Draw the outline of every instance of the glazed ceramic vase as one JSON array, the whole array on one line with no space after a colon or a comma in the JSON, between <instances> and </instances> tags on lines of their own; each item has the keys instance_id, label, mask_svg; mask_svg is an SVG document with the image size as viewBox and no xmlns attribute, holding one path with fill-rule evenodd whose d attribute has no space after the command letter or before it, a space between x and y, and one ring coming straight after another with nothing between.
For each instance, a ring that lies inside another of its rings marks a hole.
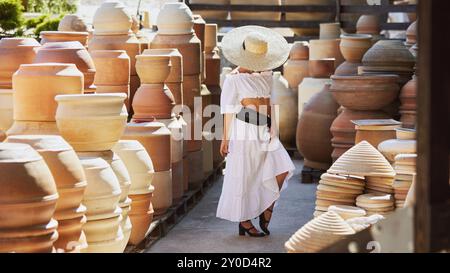
<instances>
[{"instance_id":1,"label":"glazed ceramic vase","mask_svg":"<svg viewBox=\"0 0 450 273\"><path fill-rule=\"evenodd\" d=\"M21 65L19 69L13 76L14 100L14 123L7 133L8 135L43 134L59 135L55 120L55 115L57 107L55 96L62 94L81 94L83 89L83 74L78 70L74 64L54 63L43 63L41 64L27 64Z\"/></svg>"},{"instance_id":2,"label":"glazed ceramic vase","mask_svg":"<svg viewBox=\"0 0 450 273\"><path fill-rule=\"evenodd\" d=\"M378 145L378 150L387 158L389 162L394 163L395 161L395 156L398 154L417 154L416 134L415 130L411 129L402 128L398 128L396 131L396 138L394 139L386 140L382 142Z\"/></svg>"},{"instance_id":3,"label":"glazed ceramic vase","mask_svg":"<svg viewBox=\"0 0 450 273\"><path fill-rule=\"evenodd\" d=\"M13 90L11 89L0 89L0 141L3 141L4 138L6 138L6 132L12 125L14 120L13 119Z\"/></svg>"},{"instance_id":4,"label":"glazed ceramic vase","mask_svg":"<svg viewBox=\"0 0 450 273\"><path fill-rule=\"evenodd\" d=\"M122 216L120 207L118 206L121 193L120 185L118 179L110 165L103 159L93 154L89 155L81 155L80 160L86 175L88 183L84 194L83 203L87 209L86 215L87 217L87 222L83 227L83 231L85 232L88 244L88 247L81 252L94 253L98 252L105 253L123 252L122 248L124 236L121 226Z\"/></svg>"},{"instance_id":5,"label":"glazed ceramic vase","mask_svg":"<svg viewBox=\"0 0 450 273\"><path fill-rule=\"evenodd\" d=\"M342 54L346 61L336 68L335 75L358 75L358 67L362 65L362 59L364 55L367 51L372 45L372 36L368 34L342 34L341 37L340 49Z\"/></svg>"},{"instance_id":6,"label":"glazed ceramic vase","mask_svg":"<svg viewBox=\"0 0 450 273\"><path fill-rule=\"evenodd\" d=\"M417 77L414 75L411 80L404 85L400 92L399 98L401 103L399 110L401 117L400 121L402 122L403 127L409 128L413 128L416 126L417 106Z\"/></svg>"},{"instance_id":7,"label":"glazed ceramic vase","mask_svg":"<svg viewBox=\"0 0 450 273\"><path fill-rule=\"evenodd\" d=\"M196 13L200 15L206 20L226 20L228 16L228 11L226 10L205 10L201 9L203 10L196 10ZM191 0L190 3L193 4L199 4L216 5L220 5L224 6L230 4L230 0Z\"/></svg>"},{"instance_id":8,"label":"glazed ceramic vase","mask_svg":"<svg viewBox=\"0 0 450 273\"><path fill-rule=\"evenodd\" d=\"M80 252L80 250L87 247L86 240L82 227L86 220L86 207L81 204L87 183L84 171L77 155L70 145L59 136L37 135L35 136L25 135L23 136L12 136L8 137L7 142L12 143L21 143L29 145L36 150L45 161L54 178L59 196L59 198L56 204L56 209L53 217L58 221L58 240L54 242L54 246L58 252Z\"/></svg>"},{"instance_id":9,"label":"glazed ceramic vase","mask_svg":"<svg viewBox=\"0 0 450 273\"><path fill-rule=\"evenodd\" d=\"M330 132L330 128L333 121L336 117L339 106L334 100L329 91L330 84L326 84L320 92L312 96L310 100L306 104L298 121L296 139L297 147L300 153L304 156L305 160L304 165L314 169L326 170L331 164L332 160L331 156L333 149L331 145L331 140L332 136Z\"/></svg>"},{"instance_id":10,"label":"glazed ceramic vase","mask_svg":"<svg viewBox=\"0 0 450 273\"><path fill-rule=\"evenodd\" d=\"M301 115L305 106L305 105L314 94L316 94L322 90L327 83L331 83L331 80L328 78L316 78L306 77L308 78L304 78L300 85L298 87L298 117L299 119Z\"/></svg>"},{"instance_id":11,"label":"glazed ceramic vase","mask_svg":"<svg viewBox=\"0 0 450 273\"><path fill-rule=\"evenodd\" d=\"M320 26L319 39L323 40L324 39L336 39L340 38L341 32L340 22L334 22L332 23L321 23Z\"/></svg>"},{"instance_id":12,"label":"glazed ceramic vase","mask_svg":"<svg viewBox=\"0 0 450 273\"><path fill-rule=\"evenodd\" d=\"M231 11L230 14L232 20L259 20L280 21L281 19L281 12L267 11L255 11L251 12L235 11ZM268 5L277 6L281 6L281 0L230 0L230 5L250 5L259 6Z\"/></svg>"},{"instance_id":13,"label":"glazed ceramic vase","mask_svg":"<svg viewBox=\"0 0 450 273\"><path fill-rule=\"evenodd\" d=\"M153 218L153 211L151 203L151 200L154 189L152 183L154 172L153 164L148 154L143 146L137 140L121 140L114 146L113 151L119 155L126 167L131 177L131 186L129 190L129 196L132 201L131 205L131 209L128 214L130 218L132 226L129 243L133 245L139 244L145 237Z\"/></svg>"},{"instance_id":14,"label":"glazed ceramic vase","mask_svg":"<svg viewBox=\"0 0 450 273\"><path fill-rule=\"evenodd\" d=\"M0 89L12 89L12 77L14 73L18 70L21 64L28 64L32 63L35 57L36 53L36 49L40 47L40 45L35 39L31 38L2 38L0 41L0 55L2 59L0 63Z\"/></svg>"},{"instance_id":15,"label":"glazed ceramic vase","mask_svg":"<svg viewBox=\"0 0 450 273\"><path fill-rule=\"evenodd\" d=\"M325 40L310 40L309 45L309 54L310 60L314 60L331 58L335 58L335 67L337 67L344 62L344 58L340 50L340 39L329 39Z\"/></svg>"},{"instance_id":16,"label":"glazed ceramic vase","mask_svg":"<svg viewBox=\"0 0 450 273\"><path fill-rule=\"evenodd\" d=\"M88 28L86 24L80 16L73 14L66 14L60 21L58 25L58 31L67 32L87 32Z\"/></svg>"},{"instance_id":17,"label":"glazed ceramic vase","mask_svg":"<svg viewBox=\"0 0 450 273\"><path fill-rule=\"evenodd\" d=\"M283 75L289 83L289 88L293 89L294 93L296 91L298 86L304 78L309 76L308 64L309 56L309 46L307 42L294 42L291 48L289 58L283 66Z\"/></svg>"},{"instance_id":18,"label":"glazed ceramic vase","mask_svg":"<svg viewBox=\"0 0 450 273\"><path fill-rule=\"evenodd\" d=\"M370 143L373 147L378 147L379 143L389 139L395 138L396 134L395 130L401 126L401 122L391 119L371 119L367 120L351 120L355 125L356 132L355 139L356 144L364 140Z\"/></svg>"},{"instance_id":19,"label":"glazed ceramic vase","mask_svg":"<svg viewBox=\"0 0 450 273\"><path fill-rule=\"evenodd\" d=\"M66 95L59 95L55 98L58 103L56 115L56 122L60 133L63 138L70 143L73 148L78 152L91 151L105 151L110 150L121 137L125 128L128 114L124 105L126 94L114 93L106 93L104 94Z\"/></svg>"},{"instance_id":20,"label":"glazed ceramic vase","mask_svg":"<svg viewBox=\"0 0 450 273\"><path fill-rule=\"evenodd\" d=\"M96 68L96 72L94 80L94 84L96 88L96 93L125 93L127 96L125 103L129 112L131 106L129 98L130 88L130 59L125 50L95 50L90 52Z\"/></svg>"},{"instance_id":21,"label":"glazed ceramic vase","mask_svg":"<svg viewBox=\"0 0 450 273\"><path fill-rule=\"evenodd\" d=\"M58 195L56 185L51 172L44 160L38 153L28 145L15 143L0 143L0 168L2 175L0 179L0 184L1 188L0 195L0 252L32 252L36 253L45 252L52 252L54 243L58 237L57 229L58 225L57 221L52 218L55 212Z\"/></svg>"},{"instance_id":22,"label":"glazed ceramic vase","mask_svg":"<svg viewBox=\"0 0 450 273\"><path fill-rule=\"evenodd\" d=\"M281 75L281 72L273 72L273 81L271 97L271 103L278 107L278 116L279 136L281 141L285 147L295 147L295 137L296 133L297 117L295 114L292 114L292 109L298 109L297 98L296 94L289 89L287 80Z\"/></svg>"},{"instance_id":23,"label":"glazed ceramic vase","mask_svg":"<svg viewBox=\"0 0 450 273\"><path fill-rule=\"evenodd\" d=\"M125 7L122 2L116 1L104 1L101 5L96 11L93 18L94 35L110 35L127 34L131 27L132 21L131 17L125 9Z\"/></svg>"},{"instance_id":24,"label":"glazed ceramic vase","mask_svg":"<svg viewBox=\"0 0 450 273\"><path fill-rule=\"evenodd\" d=\"M40 42L42 45L51 42L65 42L76 41L80 42L85 48L87 46L88 38L88 32L63 31L41 31L40 34L41 41Z\"/></svg>"},{"instance_id":25,"label":"glazed ceramic vase","mask_svg":"<svg viewBox=\"0 0 450 273\"><path fill-rule=\"evenodd\" d=\"M334 21L334 14L331 12L302 11L300 12L286 12L286 21L316 21L329 22ZM331 0L285 0L283 4L287 6L292 5L335 5L335 1ZM319 36L319 27L315 27L313 28L292 28L292 30L296 35L301 36Z\"/></svg>"}]
</instances>

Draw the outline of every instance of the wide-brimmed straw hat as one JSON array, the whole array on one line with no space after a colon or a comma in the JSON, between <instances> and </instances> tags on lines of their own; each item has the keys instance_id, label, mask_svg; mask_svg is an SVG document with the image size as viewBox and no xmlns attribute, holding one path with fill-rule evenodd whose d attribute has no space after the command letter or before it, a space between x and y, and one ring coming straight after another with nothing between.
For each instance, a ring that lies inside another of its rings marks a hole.
<instances>
[{"instance_id":1,"label":"wide-brimmed straw hat","mask_svg":"<svg viewBox=\"0 0 450 273\"><path fill-rule=\"evenodd\" d=\"M265 71L274 69L284 64L288 58L290 49L286 39L281 35L275 31L268 28L257 26L243 26L232 30L225 35L222 40L222 51L226 59L230 62L238 66L255 71Z\"/></svg>"}]
</instances>

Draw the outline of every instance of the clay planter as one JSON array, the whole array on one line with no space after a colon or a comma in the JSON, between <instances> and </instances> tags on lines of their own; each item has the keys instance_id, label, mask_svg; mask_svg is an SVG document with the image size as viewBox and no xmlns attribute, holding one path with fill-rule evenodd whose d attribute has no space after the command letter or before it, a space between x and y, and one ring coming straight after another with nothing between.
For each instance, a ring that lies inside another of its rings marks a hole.
<instances>
[{"instance_id":1,"label":"clay planter","mask_svg":"<svg viewBox=\"0 0 450 273\"><path fill-rule=\"evenodd\" d=\"M127 34L131 27L132 22L131 17L125 9L125 7L122 2L116 1L107 1L101 4L101 5L96 11L93 18L94 34L97 35Z\"/></svg>"},{"instance_id":2,"label":"clay planter","mask_svg":"<svg viewBox=\"0 0 450 273\"><path fill-rule=\"evenodd\" d=\"M226 20L228 16L228 11L216 10L196 10L196 13L200 15L206 20ZM191 0L190 3L193 4L202 4L215 5L219 5L224 6L230 4L230 0Z\"/></svg>"},{"instance_id":3,"label":"clay planter","mask_svg":"<svg viewBox=\"0 0 450 273\"><path fill-rule=\"evenodd\" d=\"M405 85L403 87L400 92L399 98L401 103L400 110L401 117L400 121L403 123L403 127L410 128L414 128L416 124L417 106L417 80L414 75L413 78Z\"/></svg>"},{"instance_id":4,"label":"clay planter","mask_svg":"<svg viewBox=\"0 0 450 273\"><path fill-rule=\"evenodd\" d=\"M364 66L389 68L394 71L407 71L412 70L415 65L415 59L406 47L401 41L397 40L380 40L371 47L364 55L362 61Z\"/></svg>"},{"instance_id":5,"label":"clay planter","mask_svg":"<svg viewBox=\"0 0 450 273\"><path fill-rule=\"evenodd\" d=\"M3 134L12 126L13 122L13 90L11 89L0 89L0 129L3 133Z\"/></svg>"},{"instance_id":6,"label":"clay planter","mask_svg":"<svg viewBox=\"0 0 450 273\"><path fill-rule=\"evenodd\" d=\"M134 245L138 244L145 239L148 230L153 219L154 210L152 205L153 191L152 187L152 192L144 194L130 195L129 196L132 200L132 205L130 213L129 211L129 216L132 224L132 228L131 235L129 240L129 244Z\"/></svg>"},{"instance_id":7,"label":"clay planter","mask_svg":"<svg viewBox=\"0 0 450 273\"><path fill-rule=\"evenodd\" d=\"M84 88L87 89L93 84L94 80L95 72L95 68L94 63L88 52L81 43L75 41L73 42L57 42L47 43L40 47L36 54L36 56L32 63L72 63L76 65L79 70L83 73L84 77Z\"/></svg>"},{"instance_id":8,"label":"clay planter","mask_svg":"<svg viewBox=\"0 0 450 273\"><path fill-rule=\"evenodd\" d=\"M305 41L297 41L292 44L289 56L289 59L294 60L309 60L309 43Z\"/></svg>"},{"instance_id":9,"label":"clay planter","mask_svg":"<svg viewBox=\"0 0 450 273\"><path fill-rule=\"evenodd\" d=\"M362 15L358 20L356 25L357 33L360 34L364 34L379 35L380 31L380 27L379 18L377 15Z\"/></svg>"},{"instance_id":10,"label":"clay planter","mask_svg":"<svg viewBox=\"0 0 450 273\"><path fill-rule=\"evenodd\" d=\"M321 23L320 26L320 31L319 36L321 40L324 39L337 39L339 38L341 34L341 30L340 23L338 22L334 23Z\"/></svg>"},{"instance_id":11,"label":"clay planter","mask_svg":"<svg viewBox=\"0 0 450 273\"><path fill-rule=\"evenodd\" d=\"M329 22L334 21L334 14L331 12L319 12L303 11L301 12L286 12L286 21L316 21ZM292 5L333 5L336 3L332 0L285 0L283 4L287 6ZM292 31L299 36L319 36L319 28L317 27L315 28L293 28Z\"/></svg>"},{"instance_id":12,"label":"clay planter","mask_svg":"<svg viewBox=\"0 0 450 273\"><path fill-rule=\"evenodd\" d=\"M200 74L202 70L202 58L201 43L197 36L193 33L178 35L162 35L158 33L153 39L150 45L150 49L162 49L173 48L177 48L183 57L183 75L193 75Z\"/></svg>"},{"instance_id":13,"label":"clay planter","mask_svg":"<svg viewBox=\"0 0 450 273\"><path fill-rule=\"evenodd\" d=\"M167 35L179 35L193 33L193 28L194 22L193 15L191 11L187 5L183 3L166 3L162 8L157 18L158 34Z\"/></svg>"},{"instance_id":14,"label":"clay planter","mask_svg":"<svg viewBox=\"0 0 450 273\"><path fill-rule=\"evenodd\" d=\"M145 122L143 123L128 123L122 139L129 140L138 140L145 148L152 160L155 172L160 172L170 170L171 166L171 133L162 122Z\"/></svg>"},{"instance_id":15,"label":"clay planter","mask_svg":"<svg viewBox=\"0 0 450 273\"><path fill-rule=\"evenodd\" d=\"M157 118L170 118L172 115L172 109L175 104L175 100L171 92L166 85L162 84L142 84L137 91L134 97L132 105L134 111L133 120L141 122L144 121L151 121Z\"/></svg>"},{"instance_id":16,"label":"clay planter","mask_svg":"<svg viewBox=\"0 0 450 273\"><path fill-rule=\"evenodd\" d=\"M281 21L281 12L259 11L246 12L240 11L230 11L230 15L232 20L260 20L277 21ZM261 6L268 5L277 6L281 6L281 0L230 0L230 5L246 5Z\"/></svg>"},{"instance_id":17,"label":"clay planter","mask_svg":"<svg viewBox=\"0 0 450 273\"><path fill-rule=\"evenodd\" d=\"M335 67L338 67L344 60L340 50L340 39L330 39L328 40L310 40L309 47L309 54L310 60L314 60L331 58L335 58Z\"/></svg>"},{"instance_id":18,"label":"clay planter","mask_svg":"<svg viewBox=\"0 0 450 273\"><path fill-rule=\"evenodd\" d=\"M58 25L58 31L77 32L84 32L88 31L86 24L80 16L73 14L66 14L60 21Z\"/></svg>"},{"instance_id":19,"label":"clay planter","mask_svg":"<svg viewBox=\"0 0 450 273\"><path fill-rule=\"evenodd\" d=\"M308 64L308 66L309 76L313 78L329 78L333 73L335 69L335 59L331 58L327 58L329 59L324 59L310 60Z\"/></svg>"},{"instance_id":20,"label":"clay planter","mask_svg":"<svg viewBox=\"0 0 450 273\"><path fill-rule=\"evenodd\" d=\"M355 125L356 132L355 141L356 144L364 140L370 143L372 146L377 147L379 143L389 139L395 138L396 133L395 129L401 127L401 122L396 121L391 119L384 119L380 120L376 119L369 120L351 120Z\"/></svg>"},{"instance_id":21,"label":"clay planter","mask_svg":"<svg viewBox=\"0 0 450 273\"><path fill-rule=\"evenodd\" d=\"M372 45L372 36L368 34L343 34L341 36L340 49L342 54L346 61L356 63L361 63L363 56Z\"/></svg>"},{"instance_id":22,"label":"clay planter","mask_svg":"<svg viewBox=\"0 0 450 273\"><path fill-rule=\"evenodd\" d=\"M12 77L15 72L19 68L21 64L27 64L32 63L34 58L36 54L36 49L41 46L35 39L31 38L4 38L0 40L0 55L2 60L0 63L0 88L11 89L12 87Z\"/></svg>"},{"instance_id":23,"label":"clay planter","mask_svg":"<svg viewBox=\"0 0 450 273\"><path fill-rule=\"evenodd\" d=\"M57 250L62 250L65 252L79 252L84 240L84 235L81 229L82 224L86 221L85 215L86 209L81 203L85 189L87 185L86 178L82 167L77 155L72 148L59 136L12 136L7 138L7 142L14 143L22 143L30 145L33 148L42 156L50 170L56 183L59 196L56 206L54 217L59 223L58 230L59 238L54 244Z\"/></svg>"},{"instance_id":24,"label":"clay planter","mask_svg":"<svg viewBox=\"0 0 450 273\"><path fill-rule=\"evenodd\" d=\"M335 75L331 77L332 83L330 90L333 96L338 103L344 107L354 110L378 110L388 105L396 99L399 91L399 87L397 83L399 77L395 75L383 75L361 76L337 76Z\"/></svg>"},{"instance_id":25,"label":"clay planter","mask_svg":"<svg viewBox=\"0 0 450 273\"><path fill-rule=\"evenodd\" d=\"M309 78L304 78L300 85L298 87L298 117L299 119L303 111L304 106L313 95L321 91L325 85L326 84L331 82L332 81L328 78L311 78L307 77Z\"/></svg>"},{"instance_id":26,"label":"clay planter","mask_svg":"<svg viewBox=\"0 0 450 273\"><path fill-rule=\"evenodd\" d=\"M150 50L146 50L146 54L136 56L136 69L140 79L141 83L146 84L157 84L162 83L166 80L169 75L171 67L170 56L166 55L161 55L154 53Z\"/></svg>"},{"instance_id":27,"label":"clay planter","mask_svg":"<svg viewBox=\"0 0 450 273\"><path fill-rule=\"evenodd\" d=\"M309 54L309 46L307 42L294 42L291 48L289 58L283 66L283 75L289 83L289 88L296 90L298 86L304 78L309 76L308 64Z\"/></svg>"},{"instance_id":28,"label":"clay planter","mask_svg":"<svg viewBox=\"0 0 450 273\"><path fill-rule=\"evenodd\" d=\"M355 138L356 134L355 125L351 122L352 120L371 119L386 119L391 117L389 115L381 111L357 111L344 108L343 110L333 122L330 128L330 130L333 136L332 141L333 150L332 157L334 161L355 144Z\"/></svg>"},{"instance_id":29,"label":"clay planter","mask_svg":"<svg viewBox=\"0 0 450 273\"><path fill-rule=\"evenodd\" d=\"M94 62L96 69L96 74L94 79L94 83L96 87L103 86L124 86L128 87L130 82L130 59L125 50L92 50L90 54Z\"/></svg>"},{"instance_id":30,"label":"clay planter","mask_svg":"<svg viewBox=\"0 0 450 273\"><path fill-rule=\"evenodd\" d=\"M41 31L40 34L41 41L39 42L43 45L49 42L65 42L76 41L80 42L85 48L87 46L88 36L88 32L83 32L63 31Z\"/></svg>"},{"instance_id":31,"label":"clay planter","mask_svg":"<svg viewBox=\"0 0 450 273\"><path fill-rule=\"evenodd\" d=\"M103 151L110 150L117 142L123 134L128 114L123 103L126 97L125 94L87 94L83 95L59 95L55 98L58 103L56 115L56 122L60 133L72 146L77 152L88 151Z\"/></svg>"},{"instance_id":32,"label":"clay planter","mask_svg":"<svg viewBox=\"0 0 450 273\"><path fill-rule=\"evenodd\" d=\"M0 252L52 252L53 244L58 237L56 230L57 226L57 222L52 219L58 198L57 188L51 172L47 165L41 156L28 145L24 144L10 143L0 143L0 170L2 174L0 181L1 190L0 195Z\"/></svg>"},{"instance_id":33,"label":"clay planter","mask_svg":"<svg viewBox=\"0 0 450 273\"><path fill-rule=\"evenodd\" d=\"M305 157L305 166L316 169L326 170L331 164L332 159L331 156L333 149L331 145L331 140L332 136L330 132L330 127L337 114L337 110L339 106L334 100L329 91L330 84L326 84L320 92L312 96L310 100L306 104L298 121L296 138L296 142L298 150Z\"/></svg>"},{"instance_id":34,"label":"clay planter","mask_svg":"<svg viewBox=\"0 0 450 273\"><path fill-rule=\"evenodd\" d=\"M152 205L154 211L154 215L157 216L164 214L172 205L173 201L172 188L172 174L171 169L167 171L155 172L154 175L153 181L152 183L155 189L153 193Z\"/></svg>"}]
</instances>

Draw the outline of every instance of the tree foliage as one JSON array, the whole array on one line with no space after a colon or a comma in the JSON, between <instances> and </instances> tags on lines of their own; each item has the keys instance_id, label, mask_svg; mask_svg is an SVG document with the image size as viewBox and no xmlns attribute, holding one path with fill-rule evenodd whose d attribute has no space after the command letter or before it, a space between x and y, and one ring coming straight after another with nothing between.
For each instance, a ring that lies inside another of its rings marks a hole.
<instances>
[{"instance_id":1,"label":"tree foliage","mask_svg":"<svg viewBox=\"0 0 450 273\"><path fill-rule=\"evenodd\" d=\"M0 0L0 32L5 32L13 30L20 27L23 21L23 15L22 13L23 7L20 0Z\"/></svg>"}]
</instances>

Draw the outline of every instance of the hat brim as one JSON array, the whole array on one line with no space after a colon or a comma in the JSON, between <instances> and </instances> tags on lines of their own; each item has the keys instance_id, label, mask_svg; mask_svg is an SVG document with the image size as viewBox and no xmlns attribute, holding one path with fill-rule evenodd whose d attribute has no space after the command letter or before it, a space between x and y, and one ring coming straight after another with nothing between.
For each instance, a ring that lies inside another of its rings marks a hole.
<instances>
[{"instance_id":1,"label":"hat brim","mask_svg":"<svg viewBox=\"0 0 450 273\"><path fill-rule=\"evenodd\" d=\"M245 26L236 28L227 33L223 38L221 44L222 44L221 48L224 55L227 60L235 65L249 69L253 71L263 71L272 70L284 64L288 59L290 48L288 43L284 37L275 31L271 29L259 26ZM265 40L268 44L268 51L264 54L254 54L244 49L243 44L246 37L251 32L257 32L265 37Z\"/></svg>"}]
</instances>

